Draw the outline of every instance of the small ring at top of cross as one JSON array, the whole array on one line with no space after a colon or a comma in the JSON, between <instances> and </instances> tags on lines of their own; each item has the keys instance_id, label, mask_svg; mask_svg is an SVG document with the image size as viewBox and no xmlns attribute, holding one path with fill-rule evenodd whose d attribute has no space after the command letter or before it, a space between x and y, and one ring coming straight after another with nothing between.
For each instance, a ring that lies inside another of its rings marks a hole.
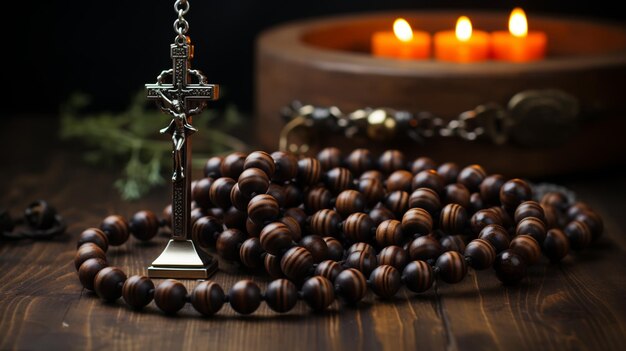
<instances>
[{"instance_id":1,"label":"small ring at top of cross","mask_svg":"<svg viewBox=\"0 0 626 351\"><path fill-rule=\"evenodd\" d=\"M175 12L181 16L187 14L190 8L190 4L188 0L176 0L174 7Z\"/></svg>"}]
</instances>

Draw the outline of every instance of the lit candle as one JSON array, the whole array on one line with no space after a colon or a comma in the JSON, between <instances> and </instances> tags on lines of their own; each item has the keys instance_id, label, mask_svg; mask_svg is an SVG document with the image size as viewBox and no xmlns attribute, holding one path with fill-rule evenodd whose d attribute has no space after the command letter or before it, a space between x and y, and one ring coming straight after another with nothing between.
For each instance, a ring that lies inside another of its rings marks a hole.
<instances>
[{"instance_id":1,"label":"lit candle","mask_svg":"<svg viewBox=\"0 0 626 351\"><path fill-rule=\"evenodd\" d=\"M406 59L426 59L430 57L431 38L429 33L421 31L414 31L406 20L400 18L395 20L393 27L393 32L389 31L381 32L375 32L372 38L372 52L374 56L399 58Z\"/></svg>"},{"instance_id":2,"label":"lit candle","mask_svg":"<svg viewBox=\"0 0 626 351\"><path fill-rule=\"evenodd\" d=\"M435 56L437 60L456 62L474 62L486 60L489 54L489 35L483 31L473 30L471 22L467 16L461 16L457 21L455 31L445 31L437 32L434 39L435 43Z\"/></svg>"},{"instance_id":3,"label":"lit candle","mask_svg":"<svg viewBox=\"0 0 626 351\"><path fill-rule=\"evenodd\" d=\"M492 50L494 59L518 62L523 62L544 59L547 43L547 37L544 32L534 31L529 32L526 15L521 8L515 8L511 13L509 20L509 32L503 31L497 31L492 34Z\"/></svg>"}]
</instances>

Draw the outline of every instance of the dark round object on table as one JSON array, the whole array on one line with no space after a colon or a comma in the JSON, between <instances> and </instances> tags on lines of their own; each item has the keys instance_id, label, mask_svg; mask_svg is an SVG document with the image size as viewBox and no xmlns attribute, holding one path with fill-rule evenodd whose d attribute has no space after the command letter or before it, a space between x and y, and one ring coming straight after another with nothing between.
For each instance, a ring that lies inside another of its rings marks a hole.
<instances>
[{"instance_id":1,"label":"dark round object on table","mask_svg":"<svg viewBox=\"0 0 626 351\"><path fill-rule=\"evenodd\" d=\"M303 238L299 241L299 245L303 247L308 250L311 254L313 258L314 263L318 263L325 260L329 258L329 250L328 246L325 241L321 236L315 235L308 235Z\"/></svg>"},{"instance_id":2,"label":"dark round object on table","mask_svg":"<svg viewBox=\"0 0 626 351\"><path fill-rule=\"evenodd\" d=\"M429 212L423 209L419 208L412 208L405 212L402 218L402 228L403 232L409 236L420 235L424 235L428 234L432 231L433 227L433 220Z\"/></svg>"},{"instance_id":3,"label":"dark round object on table","mask_svg":"<svg viewBox=\"0 0 626 351\"><path fill-rule=\"evenodd\" d=\"M336 277L343 269L339 263L335 261L331 260L326 260L319 263L315 269L314 275L318 276L322 276L330 280L330 281L334 281Z\"/></svg>"},{"instance_id":4,"label":"dark round object on table","mask_svg":"<svg viewBox=\"0 0 626 351\"><path fill-rule=\"evenodd\" d=\"M528 183L520 179L515 178L508 181L503 184L500 190L500 201L502 205L509 213L513 213L515 210L522 202L532 200L532 191Z\"/></svg>"},{"instance_id":5,"label":"dark round object on table","mask_svg":"<svg viewBox=\"0 0 626 351\"><path fill-rule=\"evenodd\" d=\"M261 194L253 197L248 204L247 208L247 212L248 216L254 223L261 224L275 219L280 215L280 210L278 202L273 196L266 194Z\"/></svg>"},{"instance_id":6,"label":"dark round object on table","mask_svg":"<svg viewBox=\"0 0 626 351\"><path fill-rule=\"evenodd\" d=\"M528 235L519 235L511 240L509 248L515 252L523 258L528 265L532 265L538 262L541 257L541 248L538 242L532 236Z\"/></svg>"},{"instance_id":7,"label":"dark round object on table","mask_svg":"<svg viewBox=\"0 0 626 351\"><path fill-rule=\"evenodd\" d=\"M587 210L579 213L575 218L576 221L580 221L586 224L591 232L592 236L594 240L601 236L604 230L603 221L601 217L597 213L592 210Z\"/></svg>"},{"instance_id":8,"label":"dark round object on table","mask_svg":"<svg viewBox=\"0 0 626 351\"><path fill-rule=\"evenodd\" d=\"M94 279L94 290L100 298L106 301L113 301L122 296L122 287L127 278L126 274L120 269L116 267L105 267L97 273Z\"/></svg>"},{"instance_id":9,"label":"dark round object on table","mask_svg":"<svg viewBox=\"0 0 626 351\"><path fill-rule=\"evenodd\" d=\"M496 224L503 225L500 216L496 212L491 209L484 209L478 211L471 216L470 223L470 227L473 234L478 235L483 228L490 224Z\"/></svg>"},{"instance_id":10,"label":"dark round object on table","mask_svg":"<svg viewBox=\"0 0 626 351\"><path fill-rule=\"evenodd\" d=\"M336 211L328 209L324 209L314 213L311 217L310 222L310 230L311 234L323 236L336 236L339 232L339 226L341 221L341 217Z\"/></svg>"},{"instance_id":11,"label":"dark round object on table","mask_svg":"<svg viewBox=\"0 0 626 351\"><path fill-rule=\"evenodd\" d=\"M375 179L381 182L381 184L384 180L384 176L382 172L378 170L374 169L366 171L359 176L359 180L362 181L368 179Z\"/></svg>"},{"instance_id":12,"label":"dark round object on table","mask_svg":"<svg viewBox=\"0 0 626 351\"><path fill-rule=\"evenodd\" d=\"M354 252L365 251L373 255L375 255L375 251L373 247L369 244L364 242L359 242L351 245L346 252L346 256L350 256L349 255Z\"/></svg>"},{"instance_id":13,"label":"dark round object on table","mask_svg":"<svg viewBox=\"0 0 626 351\"><path fill-rule=\"evenodd\" d=\"M406 212L408 208L408 204L409 194L404 191L395 191L390 193L386 196L384 200L384 204L393 214L399 218Z\"/></svg>"},{"instance_id":14,"label":"dark round object on table","mask_svg":"<svg viewBox=\"0 0 626 351\"><path fill-rule=\"evenodd\" d=\"M258 238L255 237L246 239L242 244L239 249L239 258L243 265L249 268L255 269L260 268L264 266L264 262L263 255L264 251L262 247Z\"/></svg>"},{"instance_id":15,"label":"dark round object on table","mask_svg":"<svg viewBox=\"0 0 626 351\"><path fill-rule=\"evenodd\" d=\"M328 248L328 258L332 260L337 261L341 260L343 257L343 247L341 243L337 239L332 237L327 236L322 238L325 242Z\"/></svg>"},{"instance_id":16,"label":"dark round object on table","mask_svg":"<svg viewBox=\"0 0 626 351\"><path fill-rule=\"evenodd\" d=\"M146 276L135 275L128 278L125 282L122 289L122 295L125 302L134 309L140 309L148 305L153 299L155 292L155 284Z\"/></svg>"},{"instance_id":17,"label":"dark round object on table","mask_svg":"<svg viewBox=\"0 0 626 351\"><path fill-rule=\"evenodd\" d=\"M266 152L262 151L254 151L247 156L244 162L244 170L252 168L256 168L262 170L267 176L270 180L272 178L275 172L276 167L273 159L271 155Z\"/></svg>"},{"instance_id":18,"label":"dark round object on table","mask_svg":"<svg viewBox=\"0 0 626 351\"><path fill-rule=\"evenodd\" d=\"M302 236L302 230L301 226L295 218L291 217L283 217L278 220L278 221L284 224L289 228L292 238L293 241L296 242L300 241Z\"/></svg>"},{"instance_id":19,"label":"dark round object on table","mask_svg":"<svg viewBox=\"0 0 626 351\"><path fill-rule=\"evenodd\" d=\"M502 187L506 181L505 177L499 174L494 174L488 176L484 178L479 187L479 191L482 198L485 204L493 206L500 205L500 191Z\"/></svg>"},{"instance_id":20,"label":"dark round object on table","mask_svg":"<svg viewBox=\"0 0 626 351\"><path fill-rule=\"evenodd\" d=\"M129 225L125 218L121 216L117 215L110 215L105 218L101 223L100 228L107 236L109 244L113 246L118 246L124 244L128 239L130 234Z\"/></svg>"},{"instance_id":21,"label":"dark round object on table","mask_svg":"<svg viewBox=\"0 0 626 351\"><path fill-rule=\"evenodd\" d=\"M317 154L317 158L323 170L327 171L336 167L340 167L342 164L342 157L341 152L338 148L334 147L328 147L323 149Z\"/></svg>"},{"instance_id":22,"label":"dark round object on table","mask_svg":"<svg viewBox=\"0 0 626 351\"><path fill-rule=\"evenodd\" d=\"M481 184L487 176L486 171L479 165L475 164L466 167L462 169L457 178L457 182L463 185L472 192L475 192L480 190L479 188Z\"/></svg>"},{"instance_id":23,"label":"dark round object on table","mask_svg":"<svg viewBox=\"0 0 626 351\"><path fill-rule=\"evenodd\" d=\"M485 208L485 204L480 194L480 193L475 192L470 195L469 206L467 209L471 212L469 213L474 213L484 208Z\"/></svg>"},{"instance_id":24,"label":"dark round object on table","mask_svg":"<svg viewBox=\"0 0 626 351\"><path fill-rule=\"evenodd\" d=\"M360 271L353 268L348 268L341 272L336 278L334 282L337 293L347 300L347 302L353 304L359 302L364 297L367 290L367 282L364 276Z\"/></svg>"},{"instance_id":25,"label":"dark round object on table","mask_svg":"<svg viewBox=\"0 0 626 351\"><path fill-rule=\"evenodd\" d=\"M358 184L357 187L359 191L363 196L366 202L369 207L373 207L385 197L385 190L382 181L374 178L369 178L367 179L361 179Z\"/></svg>"},{"instance_id":26,"label":"dark round object on table","mask_svg":"<svg viewBox=\"0 0 626 351\"><path fill-rule=\"evenodd\" d=\"M326 172L325 182L327 187L333 194L337 194L352 187L354 180L351 172L346 168L340 167L336 167Z\"/></svg>"},{"instance_id":27,"label":"dark round object on table","mask_svg":"<svg viewBox=\"0 0 626 351\"><path fill-rule=\"evenodd\" d=\"M592 208L587 203L580 201L578 201L568 208L566 210L566 215L569 220L573 220L580 214L585 211L592 211Z\"/></svg>"},{"instance_id":28,"label":"dark round object on table","mask_svg":"<svg viewBox=\"0 0 626 351\"><path fill-rule=\"evenodd\" d=\"M541 244L544 240L546 235L546 230L545 225L543 221L537 218L533 217L525 217L517 224L515 234L520 235L526 234L532 236L537 242Z\"/></svg>"},{"instance_id":29,"label":"dark round object on table","mask_svg":"<svg viewBox=\"0 0 626 351\"><path fill-rule=\"evenodd\" d=\"M416 174L422 171L429 170L435 170L437 169L437 165L435 161L428 157L418 157L411 163L410 168L412 174Z\"/></svg>"},{"instance_id":30,"label":"dark round object on table","mask_svg":"<svg viewBox=\"0 0 626 351\"><path fill-rule=\"evenodd\" d=\"M282 271L280 265L280 257L275 256L270 254L266 254L265 257L264 262L264 266L266 271L270 276L270 277L275 279L280 278L284 278L285 276Z\"/></svg>"},{"instance_id":31,"label":"dark round object on table","mask_svg":"<svg viewBox=\"0 0 626 351\"><path fill-rule=\"evenodd\" d=\"M444 180L444 183L447 184L455 183L457 181L458 175L460 172L460 167L456 163L450 162L442 164L436 169L438 174L440 174Z\"/></svg>"},{"instance_id":32,"label":"dark round object on table","mask_svg":"<svg viewBox=\"0 0 626 351\"><path fill-rule=\"evenodd\" d=\"M375 240L379 247L385 247L391 245L402 245L404 242L404 233L402 227L402 222L393 219L384 221L378 225L376 229Z\"/></svg>"},{"instance_id":33,"label":"dark round object on table","mask_svg":"<svg viewBox=\"0 0 626 351\"><path fill-rule=\"evenodd\" d=\"M303 299L312 310L319 311L326 309L334 300L335 298L333 283L326 278L321 276L314 276L305 281L301 290Z\"/></svg>"},{"instance_id":34,"label":"dark round object on table","mask_svg":"<svg viewBox=\"0 0 626 351\"><path fill-rule=\"evenodd\" d=\"M288 226L280 222L273 222L265 226L261 232L260 237L260 241L262 246L265 251L273 255L280 255L293 244L291 231Z\"/></svg>"},{"instance_id":35,"label":"dark round object on table","mask_svg":"<svg viewBox=\"0 0 626 351\"><path fill-rule=\"evenodd\" d=\"M440 211L442 206L440 198L438 194L433 190L429 188L418 188L412 192L409 198L409 208L421 208L429 212L432 217L436 216Z\"/></svg>"},{"instance_id":36,"label":"dark round object on table","mask_svg":"<svg viewBox=\"0 0 626 351\"><path fill-rule=\"evenodd\" d=\"M447 251L437 258L435 266L439 268L438 276L444 281L451 284L456 283L460 281L464 278L467 273L467 266L464 257L459 253L455 251Z\"/></svg>"},{"instance_id":37,"label":"dark round object on table","mask_svg":"<svg viewBox=\"0 0 626 351\"><path fill-rule=\"evenodd\" d=\"M247 213L239 210L234 207L230 207L224 214L223 221L225 226L230 229L238 229L244 231L246 227Z\"/></svg>"},{"instance_id":38,"label":"dark round object on table","mask_svg":"<svg viewBox=\"0 0 626 351\"><path fill-rule=\"evenodd\" d=\"M540 201L540 204L553 206L560 211L565 211L569 204L569 200L566 195L560 192L552 191L553 192L548 192L543 195Z\"/></svg>"},{"instance_id":39,"label":"dark round object on table","mask_svg":"<svg viewBox=\"0 0 626 351\"><path fill-rule=\"evenodd\" d=\"M77 243L77 248L81 246L86 243L92 243L101 248L105 253L108 249L108 238L105 233L101 230L97 228L88 228L82 232L79 236Z\"/></svg>"},{"instance_id":40,"label":"dark round object on table","mask_svg":"<svg viewBox=\"0 0 626 351\"><path fill-rule=\"evenodd\" d=\"M213 206L210 199L210 187L214 180L213 178L202 178L194 183L194 185L192 188L192 200L195 201L196 205L202 208L208 208Z\"/></svg>"},{"instance_id":41,"label":"dark round object on table","mask_svg":"<svg viewBox=\"0 0 626 351\"><path fill-rule=\"evenodd\" d=\"M563 230L569 240L570 247L575 250L581 250L585 248L590 244L592 239L592 235L590 230L588 226L582 221L575 220L568 223Z\"/></svg>"},{"instance_id":42,"label":"dark round object on table","mask_svg":"<svg viewBox=\"0 0 626 351\"><path fill-rule=\"evenodd\" d=\"M389 265L394 267L400 270L404 269L409 260L409 257L406 251L402 248L398 246L392 245L384 248L380 251L377 257L378 264L383 265Z\"/></svg>"},{"instance_id":43,"label":"dark round object on table","mask_svg":"<svg viewBox=\"0 0 626 351\"><path fill-rule=\"evenodd\" d=\"M222 176L221 171L221 165L223 161L223 158L219 156L215 156L208 159L204 167L204 177L218 178Z\"/></svg>"},{"instance_id":44,"label":"dark round object on table","mask_svg":"<svg viewBox=\"0 0 626 351\"><path fill-rule=\"evenodd\" d=\"M370 217L370 216L364 213L353 213L347 217L343 223L343 232L347 240L351 242L370 242L373 236L374 232L375 225L374 221Z\"/></svg>"},{"instance_id":45,"label":"dark round object on table","mask_svg":"<svg viewBox=\"0 0 626 351\"><path fill-rule=\"evenodd\" d=\"M525 201L519 205L516 209L514 213L514 219L515 223L519 223L522 220L528 217L534 217L540 219L545 225L545 216L544 211L540 204L535 201Z\"/></svg>"},{"instance_id":46,"label":"dark round object on table","mask_svg":"<svg viewBox=\"0 0 626 351\"><path fill-rule=\"evenodd\" d=\"M226 260L233 261L239 260L240 245L246 240L246 235L241 231L237 229L227 229L220 234L217 239L216 244L216 250L220 257Z\"/></svg>"},{"instance_id":47,"label":"dark round object on table","mask_svg":"<svg viewBox=\"0 0 626 351\"><path fill-rule=\"evenodd\" d=\"M225 299L225 295L223 290L220 285L212 281L204 281L197 284L190 296L191 303L195 310L205 316L211 316L218 312L223 306Z\"/></svg>"},{"instance_id":48,"label":"dark round object on table","mask_svg":"<svg viewBox=\"0 0 626 351\"><path fill-rule=\"evenodd\" d=\"M94 281L95 277L99 271L107 267L108 265L106 261L100 258L91 258L84 261L79 267L78 272L79 279L81 283L84 288L90 290L94 290Z\"/></svg>"},{"instance_id":49,"label":"dark round object on table","mask_svg":"<svg viewBox=\"0 0 626 351\"><path fill-rule=\"evenodd\" d=\"M541 204L542 209L544 213L546 229L558 228L562 226L561 224L563 221L564 216L561 211L556 208L555 206L547 204Z\"/></svg>"},{"instance_id":50,"label":"dark round object on table","mask_svg":"<svg viewBox=\"0 0 626 351\"><path fill-rule=\"evenodd\" d=\"M74 264L77 271L83 263L89 259L96 258L101 259L107 262L106 254L100 247L93 243L87 242L80 246L77 251L74 257Z\"/></svg>"},{"instance_id":51,"label":"dark round object on table","mask_svg":"<svg viewBox=\"0 0 626 351\"><path fill-rule=\"evenodd\" d=\"M232 308L237 312L245 315L253 313L260 305L262 298L261 291L257 284L250 280L241 280L234 284L232 288L228 291L229 302Z\"/></svg>"},{"instance_id":52,"label":"dark round object on table","mask_svg":"<svg viewBox=\"0 0 626 351\"><path fill-rule=\"evenodd\" d=\"M335 209L341 216L345 218L351 214L358 212L363 212L365 205L365 199L363 195L359 192L354 190L343 190L337 197L335 203Z\"/></svg>"},{"instance_id":53,"label":"dark round object on table","mask_svg":"<svg viewBox=\"0 0 626 351\"><path fill-rule=\"evenodd\" d=\"M270 185L266 193L267 194L273 196L277 201L279 205L279 207L283 208L285 207L285 203L286 195L285 189L283 186L275 184L270 184Z\"/></svg>"},{"instance_id":54,"label":"dark round object on table","mask_svg":"<svg viewBox=\"0 0 626 351\"><path fill-rule=\"evenodd\" d=\"M418 259L417 261L413 261L407 264L402 273L402 280L405 284L407 288L413 292L418 293L428 290L434 284L434 273L431 266L427 263Z\"/></svg>"},{"instance_id":55,"label":"dark round object on table","mask_svg":"<svg viewBox=\"0 0 626 351\"><path fill-rule=\"evenodd\" d=\"M290 280L297 281L301 281L313 272L313 263L314 265L313 257L309 251L305 248L296 246L287 250L283 255L280 262L281 270Z\"/></svg>"},{"instance_id":56,"label":"dark round object on table","mask_svg":"<svg viewBox=\"0 0 626 351\"><path fill-rule=\"evenodd\" d=\"M202 248L206 248L213 247L219 234L223 231L223 226L221 222L217 219L208 215L197 220L194 224L192 228L192 238L194 242Z\"/></svg>"},{"instance_id":57,"label":"dark round object on table","mask_svg":"<svg viewBox=\"0 0 626 351\"><path fill-rule=\"evenodd\" d=\"M24 212L24 220L28 226L34 229L41 230L45 230L49 229L53 227L57 221L57 211L44 200L38 200L31 203L27 207Z\"/></svg>"},{"instance_id":58,"label":"dark round object on table","mask_svg":"<svg viewBox=\"0 0 626 351\"><path fill-rule=\"evenodd\" d=\"M379 224L387 220L394 219L396 218L393 212L392 212L387 208L383 206L380 206L373 209L369 212L370 217L374 222L376 226L381 225Z\"/></svg>"},{"instance_id":59,"label":"dark round object on table","mask_svg":"<svg viewBox=\"0 0 626 351\"><path fill-rule=\"evenodd\" d=\"M404 170L397 170L390 174L386 181L386 188L388 192L399 190L403 191L410 192L412 183L413 175L411 172Z\"/></svg>"},{"instance_id":60,"label":"dark round object on table","mask_svg":"<svg viewBox=\"0 0 626 351\"><path fill-rule=\"evenodd\" d=\"M246 195L241 192L239 184L235 184L231 189L230 198L232 205L237 209L241 211L247 211L247 208L251 198L250 196Z\"/></svg>"},{"instance_id":61,"label":"dark round object on table","mask_svg":"<svg viewBox=\"0 0 626 351\"><path fill-rule=\"evenodd\" d=\"M260 194L265 194L269 188L270 180L266 173L260 169L256 168L250 168L243 171L240 175L237 183L241 192L245 197L249 197Z\"/></svg>"},{"instance_id":62,"label":"dark round object on table","mask_svg":"<svg viewBox=\"0 0 626 351\"><path fill-rule=\"evenodd\" d=\"M142 241L147 241L153 238L158 233L159 229L159 221L156 215L151 211L143 210L134 214L130 221L129 228L133 236L138 239Z\"/></svg>"},{"instance_id":63,"label":"dark round object on table","mask_svg":"<svg viewBox=\"0 0 626 351\"><path fill-rule=\"evenodd\" d=\"M466 226L468 221L468 217L465 208L460 205L456 204L449 204L444 206L441 212L439 224L440 224L440 229L444 231L449 235L460 234Z\"/></svg>"},{"instance_id":64,"label":"dark round object on table","mask_svg":"<svg viewBox=\"0 0 626 351\"><path fill-rule=\"evenodd\" d=\"M225 157L222 161L220 168L221 177L226 177L236 179L243 172L245 160L247 156L241 152L233 152Z\"/></svg>"},{"instance_id":65,"label":"dark round object on table","mask_svg":"<svg viewBox=\"0 0 626 351\"><path fill-rule=\"evenodd\" d=\"M466 247L464 239L461 235L449 235L443 237L440 241L443 251L453 251L458 252L462 254L464 253Z\"/></svg>"},{"instance_id":66,"label":"dark round object on table","mask_svg":"<svg viewBox=\"0 0 626 351\"><path fill-rule=\"evenodd\" d=\"M371 170L374 166L374 162L373 157L371 153L368 149L361 148L357 148L350 153L346 159L346 166L354 175L359 175L368 170Z\"/></svg>"},{"instance_id":67,"label":"dark round object on table","mask_svg":"<svg viewBox=\"0 0 626 351\"><path fill-rule=\"evenodd\" d=\"M301 186L310 186L319 183L321 178L322 170L321 166L318 160L314 158L309 157L298 160L298 164L297 181Z\"/></svg>"},{"instance_id":68,"label":"dark round object on table","mask_svg":"<svg viewBox=\"0 0 626 351\"><path fill-rule=\"evenodd\" d=\"M463 185L459 183L453 183L445 186L442 192L442 199L444 204L450 204L452 203L457 204L465 208L468 208L470 203L470 193L468 189Z\"/></svg>"},{"instance_id":69,"label":"dark round object on table","mask_svg":"<svg viewBox=\"0 0 626 351\"><path fill-rule=\"evenodd\" d=\"M370 253L366 251L356 251L348 255L345 261L344 266L347 268L353 268L358 270L367 276L376 268L377 264L377 259L375 255Z\"/></svg>"},{"instance_id":70,"label":"dark round object on table","mask_svg":"<svg viewBox=\"0 0 626 351\"><path fill-rule=\"evenodd\" d=\"M172 208L171 204L166 206L165 206L162 212L163 218L163 220L168 227L171 228L172 226Z\"/></svg>"},{"instance_id":71,"label":"dark round object on table","mask_svg":"<svg viewBox=\"0 0 626 351\"><path fill-rule=\"evenodd\" d=\"M302 228L305 225L308 218L308 217L305 211L300 208L296 207L292 207L292 208L287 209L284 214L284 217L290 217L295 219L299 224Z\"/></svg>"},{"instance_id":72,"label":"dark round object on table","mask_svg":"<svg viewBox=\"0 0 626 351\"><path fill-rule=\"evenodd\" d=\"M388 265L381 265L372 271L369 279L371 288L376 295L382 298L388 299L394 296L400 288L402 283L401 276L397 269L395 267Z\"/></svg>"},{"instance_id":73,"label":"dark round object on table","mask_svg":"<svg viewBox=\"0 0 626 351\"><path fill-rule=\"evenodd\" d=\"M509 236L507 231L501 225L495 224L491 224L483 228L480 233L478 237L489 242L493 246L497 253L502 251L508 249L510 242Z\"/></svg>"},{"instance_id":74,"label":"dark round object on table","mask_svg":"<svg viewBox=\"0 0 626 351\"><path fill-rule=\"evenodd\" d=\"M443 249L440 243L435 237L431 235L422 236L415 239L409 244L408 251L411 260L422 260L424 261L433 260L440 256L443 252Z\"/></svg>"},{"instance_id":75,"label":"dark round object on table","mask_svg":"<svg viewBox=\"0 0 626 351\"><path fill-rule=\"evenodd\" d=\"M557 262L564 258L569 253L570 249L570 244L569 240L564 232L560 229L555 228L549 230L543 243L543 251L546 256L553 262Z\"/></svg>"},{"instance_id":76,"label":"dark round object on table","mask_svg":"<svg viewBox=\"0 0 626 351\"><path fill-rule=\"evenodd\" d=\"M293 179L297 176L298 168L298 161L296 157L292 154L286 152L278 151L271 154L271 158L272 157L276 166L274 175L272 178L272 180L278 183L283 183L289 181Z\"/></svg>"},{"instance_id":77,"label":"dark round object on table","mask_svg":"<svg viewBox=\"0 0 626 351\"><path fill-rule=\"evenodd\" d=\"M493 264L498 279L505 284L515 284L522 280L527 275L527 264L521 256L512 250L505 250L498 254Z\"/></svg>"},{"instance_id":78,"label":"dark round object on table","mask_svg":"<svg viewBox=\"0 0 626 351\"><path fill-rule=\"evenodd\" d=\"M496 252L494 248L489 241L482 239L474 239L467 245L464 252L464 256L469 259L469 265L473 268L477 270L483 270L488 268L492 266L495 260L496 256Z\"/></svg>"},{"instance_id":79,"label":"dark round object on table","mask_svg":"<svg viewBox=\"0 0 626 351\"><path fill-rule=\"evenodd\" d=\"M501 225L506 228L511 228L514 224L512 216L508 214L503 207L499 206L496 206L488 208L493 211L500 217Z\"/></svg>"},{"instance_id":80,"label":"dark round object on table","mask_svg":"<svg viewBox=\"0 0 626 351\"><path fill-rule=\"evenodd\" d=\"M444 181L442 177L434 170L426 170L418 173L413 177L412 184L412 189L414 190L420 188L428 188L433 190L439 194L441 194L443 190L444 186Z\"/></svg>"},{"instance_id":81,"label":"dark round object on table","mask_svg":"<svg viewBox=\"0 0 626 351\"><path fill-rule=\"evenodd\" d=\"M319 186L311 189L305 194L304 199L304 205L306 210L310 213L316 212L323 209L328 209L333 207L331 201L333 197L332 193L324 186Z\"/></svg>"},{"instance_id":82,"label":"dark round object on table","mask_svg":"<svg viewBox=\"0 0 626 351\"><path fill-rule=\"evenodd\" d=\"M231 199L231 192L236 183L234 179L227 177L222 177L215 180L211 185L209 195L210 193L210 199L213 204L223 209L227 209L232 206Z\"/></svg>"},{"instance_id":83,"label":"dark round object on table","mask_svg":"<svg viewBox=\"0 0 626 351\"><path fill-rule=\"evenodd\" d=\"M406 163L404 154L398 150L385 150L381 155L378 160L378 165L381 172L385 174L389 174L395 171L400 169L404 169Z\"/></svg>"},{"instance_id":84,"label":"dark round object on table","mask_svg":"<svg viewBox=\"0 0 626 351\"><path fill-rule=\"evenodd\" d=\"M298 291L296 286L291 281L284 279L277 279L268 284L265 294L265 300L268 306L273 310L280 313L288 312L294 307L298 299Z\"/></svg>"},{"instance_id":85,"label":"dark round object on table","mask_svg":"<svg viewBox=\"0 0 626 351\"><path fill-rule=\"evenodd\" d=\"M192 226L194 225L196 221L203 217L207 216L207 212L203 209L198 207L194 208L193 208L190 215L190 219Z\"/></svg>"}]
</instances>

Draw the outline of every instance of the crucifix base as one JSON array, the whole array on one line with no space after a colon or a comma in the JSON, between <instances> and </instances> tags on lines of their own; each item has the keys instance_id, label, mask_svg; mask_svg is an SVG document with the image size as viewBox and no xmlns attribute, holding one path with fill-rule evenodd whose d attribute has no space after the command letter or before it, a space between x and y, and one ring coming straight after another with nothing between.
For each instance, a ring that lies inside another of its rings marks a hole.
<instances>
[{"instance_id":1,"label":"crucifix base","mask_svg":"<svg viewBox=\"0 0 626 351\"><path fill-rule=\"evenodd\" d=\"M148 276L151 278L167 278L190 279L207 279L218 269L218 261L201 250L196 249L194 243L190 240L174 240L172 239L161 254L152 264L148 269Z\"/></svg>"}]
</instances>

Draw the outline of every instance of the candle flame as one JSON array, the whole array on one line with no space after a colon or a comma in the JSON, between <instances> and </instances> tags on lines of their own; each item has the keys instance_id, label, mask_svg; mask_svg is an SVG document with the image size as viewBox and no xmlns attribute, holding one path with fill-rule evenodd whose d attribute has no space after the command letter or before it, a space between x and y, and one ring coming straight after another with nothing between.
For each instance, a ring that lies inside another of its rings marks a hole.
<instances>
[{"instance_id":1,"label":"candle flame","mask_svg":"<svg viewBox=\"0 0 626 351\"><path fill-rule=\"evenodd\" d=\"M410 25L404 18L399 18L394 21L393 30L395 35L400 41L407 42L413 39L413 32Z\"/></svg>"},{"instance_id":2,"label":"candle flame","mask_svg":"<svg viewBox=\"0 0 626 351\"><path fill-rule=\"evenodd\" d=\"M528 28L527 19L524 11L520 8L516 8L511 11L509 22L509 30L512 35L516 37L527 37Z\"/></svg>"},{"instance_id":3,"label":"candle flame","mask_svg":"<svg viewBox=\"0 0 626 351\"><path fill-rule=\"evenodd\" d=\"M470 19L466 16L462 16L458 18L456 25L455 33L457 39L464 42L469 40L471 38L472 34L472 25Z\"/></svg>"}]
</instances>

